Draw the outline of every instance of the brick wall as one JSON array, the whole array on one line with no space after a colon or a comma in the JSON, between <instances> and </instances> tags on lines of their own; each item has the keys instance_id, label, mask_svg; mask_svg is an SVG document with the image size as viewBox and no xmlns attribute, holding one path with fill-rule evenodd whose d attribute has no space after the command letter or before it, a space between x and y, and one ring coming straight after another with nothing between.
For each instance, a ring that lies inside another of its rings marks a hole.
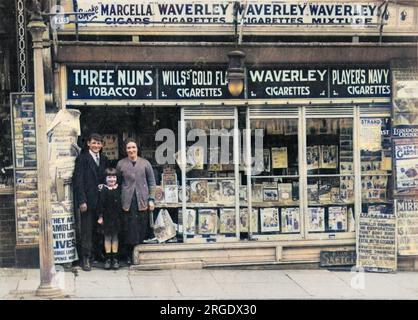
<instances>
[{"instance_id":1,"label":"brick wall","mask_svg":"<svg viewBox=\"0 0 418 320\"><path fill-rule=\"evenodd\" d=\"M16 237L15 224L14 197L14 195L0 195L0 267L10 267L15 265L15 242Z\"/></svg>"}]
</instances>

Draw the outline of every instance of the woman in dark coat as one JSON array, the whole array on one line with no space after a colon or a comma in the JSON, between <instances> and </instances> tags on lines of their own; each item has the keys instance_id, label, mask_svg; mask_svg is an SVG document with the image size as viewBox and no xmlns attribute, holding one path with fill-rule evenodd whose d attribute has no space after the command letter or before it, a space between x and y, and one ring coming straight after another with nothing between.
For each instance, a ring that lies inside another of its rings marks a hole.
<instances>
[{"instance_id":1,"label":"woman in dark coat","mask_svg":"<svg viewBox=\"0 0 418 320\"><path fill-rule=\"evenodd\" d=\"M119 161L116 168L118 174L121 178L122 184L122 206L124 219L124 241L128 248L128 264L130 262L134 246L142 243L146 235L149 224L149 211L154 211L154 207L155 188L156 184L153 169L149 161L138 156L138 148L135 139L126 139L125 146L127 157Z\"/></svg>"}]
</instances>

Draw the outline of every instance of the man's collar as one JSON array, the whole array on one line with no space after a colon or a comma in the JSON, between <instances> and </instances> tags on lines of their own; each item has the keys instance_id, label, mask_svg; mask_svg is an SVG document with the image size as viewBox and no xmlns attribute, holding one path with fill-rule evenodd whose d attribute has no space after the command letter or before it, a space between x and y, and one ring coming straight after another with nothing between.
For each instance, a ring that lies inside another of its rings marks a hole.
<instances>
[{"instance_id":1,"label":"man's collar","mask_svg":"<svg viewBox=\"0 0 418 320\"><path fill-rule=\"evenodd\" d=\"M95 153L90 149L89 148L89 152L93 158L97 158L96 157L101 155L99 153Z\"/></svg>"}]
</instances>

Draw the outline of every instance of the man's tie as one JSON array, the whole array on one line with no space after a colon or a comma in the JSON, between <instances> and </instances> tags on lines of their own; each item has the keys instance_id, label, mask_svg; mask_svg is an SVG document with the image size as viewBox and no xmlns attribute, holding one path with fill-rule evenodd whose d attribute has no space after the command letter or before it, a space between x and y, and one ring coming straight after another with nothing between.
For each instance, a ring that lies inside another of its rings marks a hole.
<instances>
[{"instance_id":1,"label":"man's tie","mask_svg":"<svg viewBox=\"0 0 418 320\"><path fill-rule=\"evenodd\" d=\"M100 155L96 154L95 161L97 166L101 165L100 164L100 161L99 156Z\"/></svg>"}]
</instances>

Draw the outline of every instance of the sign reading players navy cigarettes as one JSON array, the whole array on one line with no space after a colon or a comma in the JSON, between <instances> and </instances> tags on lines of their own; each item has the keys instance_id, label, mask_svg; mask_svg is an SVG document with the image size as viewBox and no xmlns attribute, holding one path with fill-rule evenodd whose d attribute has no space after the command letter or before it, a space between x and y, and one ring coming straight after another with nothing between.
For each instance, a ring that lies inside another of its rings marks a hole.
<instances>
[{"instance_id":1,"label":"sign reading players navy cigarettes","mask_svg":"<svg viewBox=\"0 0 418 320\"><path fill-rule=\"evenodd\" d=\"M328 70L325 68L304 68L296 67L294 68L265 68L249 69L247 73L248 81L248 99L267 98L324 98L328 98Z\"/></svg>"},{"instance_id":2,"label":"sign reading players navy cigarettes","mask_svg":"<svg viewBox=\"0 0 418 320\"><path fill-rule=\"evenodd\" d=\"M156 99L155 70L150 68L130 67L97 67L67 67L67 81L68 85L67 94L68 99L83 100L87 99L128 100Z\"/></svg>"},{"instance_id":3,"label":"sign reading players navy cigarettes","mask_svg":"<svg viewBox=\"0 0 418 320\"><path fill-rule=\"evenodd\" d=\"M159 69L159 99L219 99L244 98L244 89L240 96L234 97L229 93L227 83L227 75L226 68L212 68L206 69L190 68L184 67L186 68L165 68Z\"/></svg>"},{"instance_id":4,"label":"sign reading players navy cigarettes","mask_svg":"<svg viewBox=\"0 0 418 320\"><path fill-rule=\"evenodd\" d=\"M331 69L330 74L330 97L342 98L355 97L390 97L391 93L390 78L390 74L389 69L381 68L358 68L353 67L349 68L345 68Z\"/></svg>"}]
</instances>

